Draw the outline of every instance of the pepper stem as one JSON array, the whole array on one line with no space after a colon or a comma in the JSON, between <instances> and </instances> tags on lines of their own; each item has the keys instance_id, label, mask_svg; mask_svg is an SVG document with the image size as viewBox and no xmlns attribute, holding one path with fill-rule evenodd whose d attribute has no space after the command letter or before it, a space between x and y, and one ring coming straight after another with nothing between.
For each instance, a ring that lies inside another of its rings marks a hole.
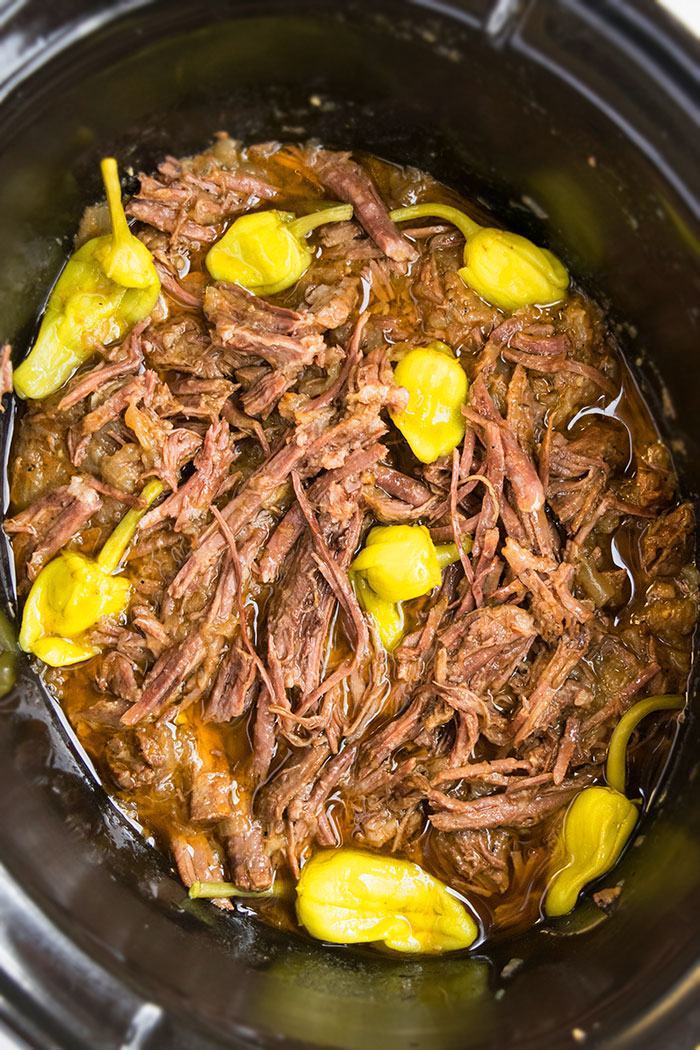
<instances>
[{"instance_id":1,"label":"pepper stem","mask_svg":"<svg viewBox=\"0 0 700 1050\"><path fill-rule=\"evenodd\" d=\"M626 767L627 747L631 736L640 721L651 713L664 710L682 710L686 701L679 695L657 695L640 701L632 706L620 720L614 730L609 744L606 766L606 779L609 786L623 794L626 789Z\"/></svg>"},{"instance_id":2,"label":"pepper stem","mask_svg":"<svg viewBox=\"0 0 700 1050\"><path fill-rule=\"evenodd\" d=\"M288 225L288 229L296 238L303 238L318 226L326 223L348 221L353 218L353 205L336 205L295 219Z\"/></svg>"},{"instance_id":3,"label":"pepper stem","mask_svg":"<svg viewBox=\"0 0 700 1050\"><path fill-rule=\"evenodd\" d=\"M144 507L131 509L119 523L105 543L96 560L99 567L108 573L114 573L118 566L133 536L139 522L148 508L162 492L165 486L160 480L154 479L147 483L140 495L141 501L145 503Z\"/></svg>"},{"instance_id":4,"label":"pepper stem","mask_svg":"<svg viewBox=\"0 0 700 1050\"><path fill-rule=\"evenodd\" d=\"M115 244L124 243L130 238L130 232L123 206L121 190L116 159L111 157L101 159L101 171L106 192L112 226L112 233Z\"/></svg>"},{"instance_id":5,"label":"pepper stem","mask_svg":"<svg viewBox=\"0 0 700 1050\"><path fill-rule=\"evenodd\" d=\"M188 894L190 898L229 898L233 897L266 898L279 895L279 890L274 886L264 891L255 891L242 889L229 882L207 882L195 881L189 888Z\"/></svg>"},{"instance_id":6,"label":"pepper stem","mask_svg":"<svg viewBox=\"0 0 700 1050\"><path fill-rule=\"evenodd\" d=\"M443 570L450 565L460 560L460 555L456 544L452 543L435 545L435 551L439 567ZM468 534L463 537L463 544L467 554L472 550L472 538Z\"/></svg>"},{"instance_id":7,"label":"pepper stem","mask_svg":"<svg viewBox=\"0 0 700 1050\"><path fill-rule=\"evenodd\" d=\"M438 218L446 220L456 226L468 241L482 227L460 210L448 205L436 203L426 203L413 205L390 212L390 217L393 222L401 222L424 218Z\"/></svg>"}]
</instances>

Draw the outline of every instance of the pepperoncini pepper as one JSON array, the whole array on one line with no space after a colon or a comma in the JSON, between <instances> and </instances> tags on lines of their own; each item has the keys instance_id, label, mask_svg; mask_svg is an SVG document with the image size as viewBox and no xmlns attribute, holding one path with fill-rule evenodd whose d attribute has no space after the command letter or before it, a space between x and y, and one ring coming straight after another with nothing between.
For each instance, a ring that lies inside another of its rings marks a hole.
<instances>
[{"instance_id":1,"label":"pepperoncini pepper","mask_svg":"<svg viewBox=\"0 0 700 1050\"><path fill-rule=\"evenodd\" d=\"M441 570L459 559L459 553L455 544L434 545L426 527L415 525L374 526L368 534L364 548L353 561L350 567L350 577L361 606L374 620L385 648L391 651L398 643L404 634L404 615L401 602L426 594L441 583Z\"/></svg>"},{"instance_id":2,"label":"pepperoncini pepper","mask_svg":"<svg viewBox=\"0 0 700 1050\"><path fill-rule=\"evenodd\" d=\"M360 606L371 616L375 624L384 647L389 651L396 647L403 636L405 627L405 621L403 608L401 602L390 602L380 597L370 586L362 575L358 573L352 573L351 578Z\"/></svg>"},{"instance_id":3,"label":"pepperoncini pepper","mask_svg":"<svg viewBox=\"0 0 700 1050\"><path fill-rule=\"evenodd\" d=\"M390 525L373 527L368 533L364 549L356 556L350 567L351 571L363 572L369 585L379 597L389 602L404 601L424 595L441 583L441 573L435 548L427 528L420 525Z\"/></svg>"},{"instance_id":4,"label":"pepperoncini pepper","mask_svg":"<svg viewBox=\"0 0 700 1050\"><path fill-rule=\"evenodd\" d=\"M593 786L582 790L567 808L554 863L560 867L548 889L545 904L546 915L553 917L568 913L575 905L580 892L585 885L606 873L615 865L638 820L637 806L623 794L609 787Z\"/></svg>"},{"instance_id":5,"label":"pepperoncini pepper","mask_svg":"<svg viewBox=\"0 0 700 1050\"><path fill-rule=\"evenodd\" d=\"M98 622L101 617L123 613L128 603L131 587L127 579L114 574L142 516L165 487L159 480L153 480L143 488L141 498L145 505L142 509L132 509L124 517L107 541L95 560L74 551L64 551L45 566L34 581L25 605L19 639L20 648L33 653L50 666L65 666L85 660L97 654L99 650L81 640L80 635Z\"/></svg>"},{"instance_id":6,"label":"pepperoncini pepper","mask_svg":"<svg viewBox=\"0 0 700 1050\"><path fill-rule=\"evenodd\" d=\"M679 696L654 696L633 705L616 726L610 741L606 766L607 786L592 786L581 791L568 807L556 847L552 865L553 877L549 884L545 900L545 913L551 917L565 915L575 906L578 896L585 885L601 877L614 867L637 822L639 804L624 795L626 779L626 749L632 732L641 719L650 713L661 710L679 710L684 704Z\"/></svg>"},{"instance_id":7,"label":"pepperoncini pepper","mask_svg":"<svg viewBox=\"0 0 700 1050\"><path fill-rule=\"evenodd\" d=\"M395 951L437 953L468 948L478 936L477 925L466 909L449 891L447 887L414 863L350 848L316 853L305 865L298 883L296 908L298 920L314 938L335 943L382 942Z\"/></svg>"},{"instance_id":8,"label":"pepperoncini pepper","mask_svg":"<svg viewBox=\"0 0 700 1050\"><path fill-rule=\"evenodd\" d=\"M15 684L16 678L16 657L17 641L15 632L7 616L0 612L0 697L5 696Z\"/></svg>"},{"instance_id":9,"label":"pepperoncini pepper","mask_svg":"<svg viewBox=\"0 0 700 1050\"><path fill-rule=\"evenodd\" d=\"M236 219L223 236L208 252L205 262L210 275L216 280L238 284L258 295L272 295L293 285L309 267L313 256L302 239L314 229L324 223L346 221L352 218L353 210L351 205L338 205L298 218L291 213L275 210L245 214Z\"/></svg>"},{"instance_id":10,"label":"pepperoncini pepper","mask_svg":"<svg viewBox=\"0 0 700 1050\"><path fill-rule=\"evenodd\" d=\"M151 254L143 243L131 233L123 210L116 160L106 157L101 164L112 224L112 233L86 241L68 260L50 296L36 342L27 357L14 372L15 392L22 398L42 399L53 393L92 355L98 345L107 345L124 337L132 326L149 315L155 305L160 291L160 283Z\"/></svg>"},{"instance_id":11,"label":"pepperoncini pepper","mask_svg":"<svg viewBox=\"0 0 700 1050\"><path fill-rule=\"evenodd\" d=\"M459 270L460 277L482 298L503 310L510 311L533 303L546 304L560 300L569 284L568 272L552 252L538 247L521 235L493 228L484 228L474 235L466 245L464 257L465 266Z\"/></svg>"},{"instance_id":12,"label":"pepperoncini pepper","mask_svg":"<svg viewBox=\"0 0 700 1050\"><path fill-rule=\"evenodd\" d=\"M538 247L528 239L517 234L495 228L481 227L458 209L445 205L426 203L398 209L390 213L394 223L428 217L442 218L456 225L465 236L464 266L458 271L464 282L486 301L505 311L512 311L520 307L532 304L544 305L558 301L562 298L569 284L569 276L564 266L552 252Z\"/></svg>"},{"instance_id":13,"label":"pepperoncini pepper","mask_svg":"<svg viewBox=\"0 0 700 1050\"><path fill-rule=\"evenodd\" d=\"M409 398L405 409L399 413L391 413L391 419L404 436L416 457L423 463L432 463L458 446L464 437L466 426L462 408L466 402L468 383L465 372L446 344L436 343L424 348L413 349L399 361L394 371L394 382L408 390Z\"/></svg>"}]
</instances>

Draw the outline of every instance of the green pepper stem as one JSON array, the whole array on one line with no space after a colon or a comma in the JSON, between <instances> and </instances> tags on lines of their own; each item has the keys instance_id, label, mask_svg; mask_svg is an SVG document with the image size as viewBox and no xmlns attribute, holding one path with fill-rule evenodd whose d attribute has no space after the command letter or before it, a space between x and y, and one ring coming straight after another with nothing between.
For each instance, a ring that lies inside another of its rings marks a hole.
<instances>
[{"instance_id":1,"label":"green pepper stem","mask_svg":"<svg viewBox=\"0 0 700 1050\"><path fill-rule=\"evenodd\" d=\"M460 210L448 205L436 203L425 203L397 209L389 213L393 222L401 222L424 218L438 218L446 220L456 226L468 241L482 227Z\"/></svg>"},{"instance_id":2,"label":"green pepper stem","mask_svg":"<svg viewBox=\"0 0 700 1050\"><path fill-rule=\"evenodd\" d=\"M122 203L122 197L117 164L115 158L109 157L101 160L101 170L107 198L112 226L112 233L115 244L127 242L130 236L130 231Z\"/></svg>"},{"instance_id":3,"label":"green pepper stem","mask_svg":"<svg viewBox=\"0 0 700 1050\"><path fill-rule=\"evenodd\" d=\"M194 881L188 891L190 898L229 898L233 897L266 898L279 895L280 891L274 885L269 890L261 891L255 891L238 888L235 884L227 882L206 882Z\"/></svg>"},{"instance_id":4,"label":"green pepper stem","mask_svg":"<svg viewBox=\"0 0 700 1050\"><path fill-rule=\"evenodd\" d=\"M460 553L455 543L449 543L435 546L435 553L441 570L460 560ZM472 546L472 538L469 534L465 534L462 539L464 548L466 553L471 552Z\"/></svg>"},{"instance_id":5,"label":"green pepper stem","mask_svg":"<svg viewBox=\"0 0 700 1050\"><path fill-rule=\"evenodd\" d=\"M105 543L96 560L99 567L108 573L113 573L117 568L133 536L139 522L148 508L163 491L165 486L160 480L154 479L147 483L140 495L140 499L146 505L141 508L130 510L119 523Z\"/></svg>"},{"instance_id":6,"label":"green pepper stem","mask_svg":"<svg viewBox=\"0 0 700 1050\"><path fill-rule=\"evenodd\" d=\"M686 701L679 695L657 695L640 701L632 706L619 721L612 734L608 751L606 766L606 779L609 786L625 795L626 788L626 760L627 748L631 735L641 720L651 713L664 710L682 710Z\"/></svg>"},{"instance_id":7,"label":"green pepper stem","mask_svg":"<svg viewBox=\"0 0 700 1050\"><path fill-rule=\"evenodd\" d=\"M319 226L326 223L348 221L353 218L353 205L337 205L298 218L289 223L288 229L296 238L302 238Z\"/></svg>"}]
</instances>

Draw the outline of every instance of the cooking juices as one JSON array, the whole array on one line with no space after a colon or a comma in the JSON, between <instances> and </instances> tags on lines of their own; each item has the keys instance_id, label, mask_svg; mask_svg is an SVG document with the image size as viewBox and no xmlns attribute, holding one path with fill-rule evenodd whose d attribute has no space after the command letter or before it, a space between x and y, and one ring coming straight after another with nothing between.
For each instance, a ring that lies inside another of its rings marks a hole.
<instances>
[{"instance_id":1,"label":"cooking juices","mask_svg":"<svg viewBox=\"0 0 700 1050\"><path fill-rule=\"evenodd\" d=\"M463 200L422 172L312 147L240 145L223 136L196 158L167 159L126 206L161 287L151 311L125 333L74 342L91 359L57 389L27 384L28 361L17 393L34 394L19 424L12 467L13 537L20 594L39 617L22 644L48 662L42 672L119 806L172 858L184 883L224 908L249 907L270 921L337 942L368 941L400 952L453 950L569 910L582 886L610 871L637 823L639 793L648 792L662 762L625 765L627 727L644 715L634 743L657 757L667 750L669 722L682 704L697 608L696 573L691 560L692 510L680 501L670 458L596 306L571 286L561 261L523 238L495 228ZM123 557L108 570L124 602L104 612L75 567L98 554L125 518L130 524ZM66 610L43 574L67 555L76 605ZM87 213L81 234L112 245L106 208ZM125 237L112 191L112 237ZM115 296L128 274L112 271L108 290ZM647 702L614 733L626 711Z\"/></svg>"}]
</instances>

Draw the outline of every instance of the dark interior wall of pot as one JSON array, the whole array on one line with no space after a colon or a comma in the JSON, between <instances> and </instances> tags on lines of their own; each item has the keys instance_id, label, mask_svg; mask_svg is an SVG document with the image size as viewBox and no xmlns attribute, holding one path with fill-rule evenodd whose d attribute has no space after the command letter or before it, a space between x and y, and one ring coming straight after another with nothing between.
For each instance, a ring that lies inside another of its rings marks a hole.
<instances>
[{"instance_id":1,"label":"dark interior wall of pot","mask_svg":"<svg viewBox=\"0 0 700 1050\"><path fill-rule=\"evenodd\" d=\"M408 3L175 3L148 3L78 39L9 94L0 108L0 337L10 338L20 356L28 344L38 308L67 250L83 206L100 196L97 158L113 151L123 167L151 169L163 154L199 150L219 127L245 139L317 137L334 146L359 148L426 168L478 201L507 225L553 247L592 294L609 304L621 341L676 451L687 494L693 495L700 461L695 360L700 332L700 209L689 173L698 168L696 115L679 71L670 94L660 77L672 58L660 45L642 68L645 4L626 22L625 4L536 2L500 28L486 0L465 1L441 13ZM183 894L164 862L116 815L86 770L58 716L27 669L0 705L0 792L4 802L0 846L7 889L0 911L7 920L9 952L5 968L8 1011L39 1046L116 1048L144 1032L139 1046L154 1048L269 1045L274 1036L291 1044L356 1048L564 1047L577 1045L573 1029L582 1029L594 1044L616 1036L618 1046L659 1045L644 1029L651 1007L694 963L700 929L700 823L693 792L698 727L691 713L662 798L613 880L624 879L625 891L614 920L585 902L573 917L479 958L405 961L294 942L241 916L231 921L203 906L181 908ZM73 1L69 12L97 15L97 5ZM7 556L2 567L9 606L14 609ZM512 957L524 960L508 979L500 973ZM11 413L1 423L8 438Z\"/></svg>"}]
</instances>

